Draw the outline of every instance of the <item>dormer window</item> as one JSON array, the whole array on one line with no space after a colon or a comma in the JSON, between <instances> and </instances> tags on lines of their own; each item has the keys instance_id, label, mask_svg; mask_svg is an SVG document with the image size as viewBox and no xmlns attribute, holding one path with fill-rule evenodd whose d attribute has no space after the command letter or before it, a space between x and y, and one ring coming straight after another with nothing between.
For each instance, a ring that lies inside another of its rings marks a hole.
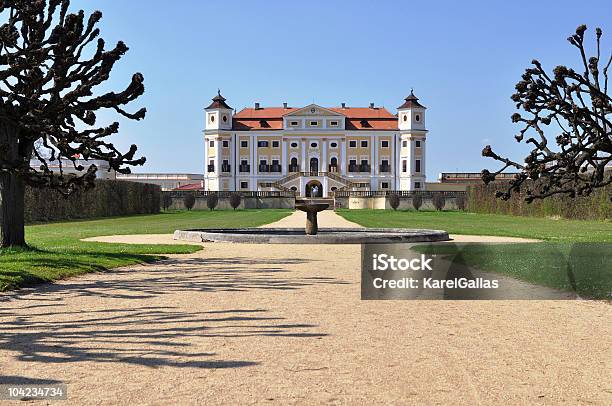
<instances>
[{"instance_id":1,"label":"dormer window","mask_svg":"<svg viewBox=\"0 0 612 406\"><path fill-rule=\"evenodd\" d=\"M268 128L270 127L269 123L265 120L260 120L259 123L260 123L260 127L264 128Z\"/></svg>"},{"instance_id":2,"label":"dormer window","mask_svg":"<svg viewBox=\"0 0 612 406\"><path fill-rule=\"evenodd\" d=\"M310 126L318 126L318 121L310 121Z\"/></svg>"},{"instance_id":3,"label":"dormer window","mask_svg":"<svg viewBox=\"0 0 612 406\"><path fill-rule=\"evenodd\" d=\"M331 121L330 124L330 126L335 127L339 126L338 125L338 121Z\"/></svg>"},{"instance_id":4,"label":"dormer window","mask_svg":"<svg viewBox=\"0 0 612 406\"><path fill-rule=\"evenodd\" d=\"M366 128L371 127L368 121L366 120L361 120L360 123L363 128Z\"/></svg>"},{"instance_id":5,"label":"dormer window","mask_svg":"<svg viewBox=\"0 0 612 406\"><path fill-rule=\"evenodd\" d=\"M295 127L299 125L298 121L292 121L290 122L290 126L291 126Z\"/></svg>"}]
</instances>

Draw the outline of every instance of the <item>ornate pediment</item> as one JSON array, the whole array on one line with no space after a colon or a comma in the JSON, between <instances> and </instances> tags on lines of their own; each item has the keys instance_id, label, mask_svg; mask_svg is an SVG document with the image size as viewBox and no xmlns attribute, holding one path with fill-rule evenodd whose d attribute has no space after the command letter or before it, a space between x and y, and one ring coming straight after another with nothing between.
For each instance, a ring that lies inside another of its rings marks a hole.
<instances>
[{"instance_id":1,"label":"ornate pediment","mask_svg":"<svg viewBox=\"0 0 612 406\"><path fill-rule=\"evenodd\" d=\"M302 117L323 116L332 116L343 117L343 115L334 111L325 108L315 104L312 104L307 106L289 113L285 114L285 117Z\"/></svg>"}]
</instances>

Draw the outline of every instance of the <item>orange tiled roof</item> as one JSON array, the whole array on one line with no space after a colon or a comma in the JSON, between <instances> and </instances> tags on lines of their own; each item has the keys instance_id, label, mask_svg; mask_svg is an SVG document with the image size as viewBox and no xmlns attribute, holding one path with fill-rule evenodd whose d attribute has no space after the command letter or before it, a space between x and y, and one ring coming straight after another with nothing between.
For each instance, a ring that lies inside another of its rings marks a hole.
<instances>
[{"instance_id":1,"label":"orange tiled roof","mask_svg":"<svg viewBox=\"0 0 612 406\"><path fill-rule=\"evenodd\" d=\"M375 108L363 107L333 107L327 109L343 115L347 118L345 121L347 130L398 130L397 125L397 117L384 108L380 107ZM256 109L252 108L245 108L234 115L233 125L235 130L239 131L260 130L277 130L282 129L283 124L282 120L283 116L300 109L298 108L270 107Z\"/></svg>"},{"instance_id":2,"label":"orange tiled roof","mask_svg":"<svg viewBox=\"0 0 612 406\"><path fill-rule=\"evenodd\" d=\"M189 190L196 190L203 189L203 187L201 183L195 183L193 184L188 184L182 185L172 190L180 191Z\"/></svg>"}]
</instances>

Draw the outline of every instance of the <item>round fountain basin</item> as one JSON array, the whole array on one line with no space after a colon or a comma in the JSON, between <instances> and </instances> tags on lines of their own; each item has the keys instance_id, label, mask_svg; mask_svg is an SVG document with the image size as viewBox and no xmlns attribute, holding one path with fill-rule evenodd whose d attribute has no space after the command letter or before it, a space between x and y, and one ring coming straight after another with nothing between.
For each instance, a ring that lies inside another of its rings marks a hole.
<instances>
[{"instance_id":1,"label":"round fountain basin","mask_svg":"<svg viewBox=\"0 0 612 406\"><path fill-rule=\"evenodd\" d=\"M438 230L383 228L320 228L317 235L307 235L304 229L294 228L239 228L235 229L211 229L177 230L174 234L174 239L193 242L228 242L232 243L273 244L353 244L376 243L406 243L446 241L450 239L446 231Z\"/></svg>"}]
</instances>

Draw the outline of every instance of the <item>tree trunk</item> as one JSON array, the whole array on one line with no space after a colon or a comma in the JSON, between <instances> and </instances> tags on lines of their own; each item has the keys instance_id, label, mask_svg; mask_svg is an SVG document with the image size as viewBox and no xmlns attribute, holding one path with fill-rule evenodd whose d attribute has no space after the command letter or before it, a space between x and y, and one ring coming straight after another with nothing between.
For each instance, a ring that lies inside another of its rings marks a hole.
<instances>
[{"instance_id":1,"label":"tree trunk","mask_svg":"<svg viewBox=\"0 0 612 406\"><path fill-rule=\"evenodd\" d=\"M23 179L18 175L11 173L0 173L0 209L1 227L0 231L2 236L2 247L26 247L25 239L24 218L24 207L25 185Z\"/></svg>"}]
</instances>

